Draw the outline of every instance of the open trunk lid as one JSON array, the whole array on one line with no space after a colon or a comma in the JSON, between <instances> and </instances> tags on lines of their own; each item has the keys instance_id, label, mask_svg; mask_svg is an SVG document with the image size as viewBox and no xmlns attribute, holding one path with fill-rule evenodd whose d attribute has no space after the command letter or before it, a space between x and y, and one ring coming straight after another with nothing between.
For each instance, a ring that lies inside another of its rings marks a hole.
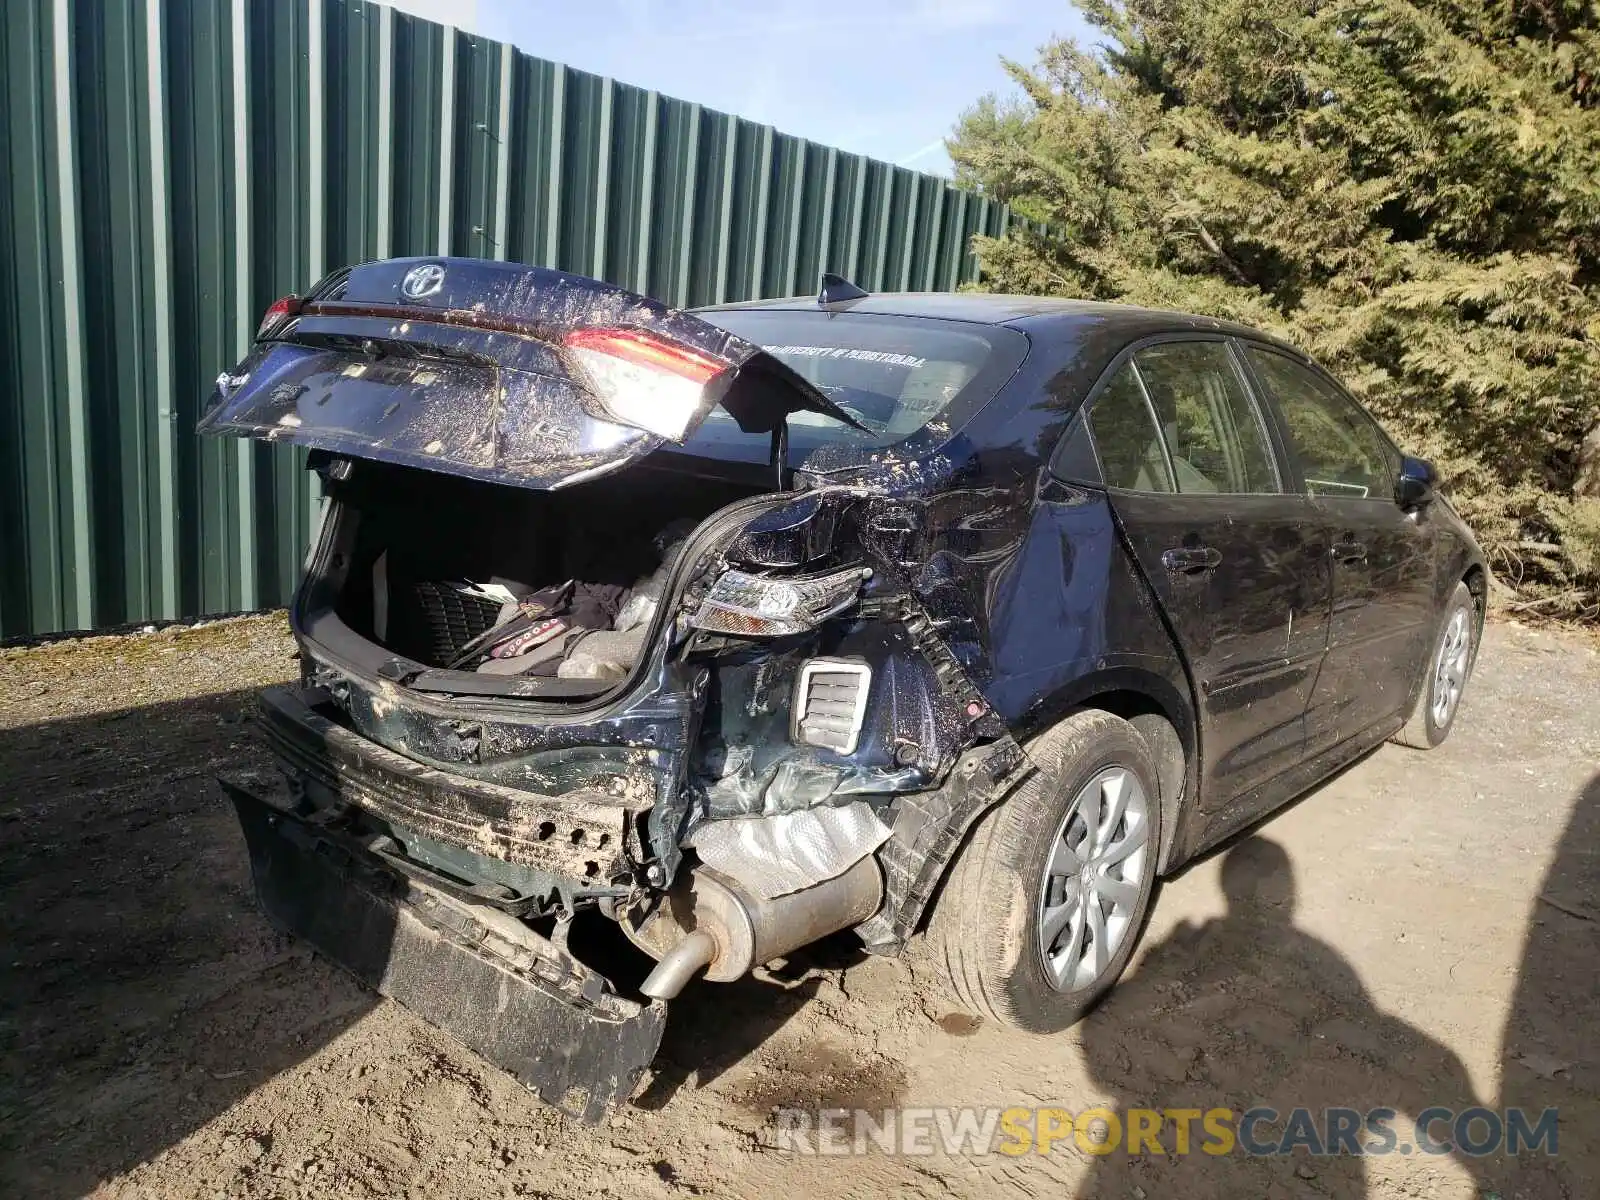
<instances>
[{"instance_id":1,"label":"open trunk lid","mask_svg":"<svg viewBox=\"0 0 1600 1200\"><path fill-rule=\"evenodd\" d=\"M808 382L756 344L681 311L609 284L544 268L474 259L429 258L376 261L329 275L305 298L287 297L270 308L247 359L219 377L199 431L273 440L527 488L554 489L615 470L669 442L681 443L719 403L747 433L772 433L775 457L788 414L807 409L855 426L856 422Z\"/></svg>"}]
</instances>

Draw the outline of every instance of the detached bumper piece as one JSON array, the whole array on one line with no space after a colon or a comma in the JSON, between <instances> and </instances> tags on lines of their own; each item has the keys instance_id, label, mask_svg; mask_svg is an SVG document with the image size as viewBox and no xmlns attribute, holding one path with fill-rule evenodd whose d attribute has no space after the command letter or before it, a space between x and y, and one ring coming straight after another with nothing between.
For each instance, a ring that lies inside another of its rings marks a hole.
<instances>
[{"instance_id":1,"label":"detached bumper piece","mask_svg":"<svg viewBox=\"0 0 1600 1200\"><path fill-rule=\"evenodd\" d=\"M644 1005L610 993L603 978L524 925L495 910L463 902L393 869L346 835L320 827L224 779L245 833L258 901L275 926L305 940L363 981L513 1074L542 1100L590 1123L600 1122L609 1107L627 1100L659 1047L667 1010L661 1002Z\"/></svg>"}]
</instances>

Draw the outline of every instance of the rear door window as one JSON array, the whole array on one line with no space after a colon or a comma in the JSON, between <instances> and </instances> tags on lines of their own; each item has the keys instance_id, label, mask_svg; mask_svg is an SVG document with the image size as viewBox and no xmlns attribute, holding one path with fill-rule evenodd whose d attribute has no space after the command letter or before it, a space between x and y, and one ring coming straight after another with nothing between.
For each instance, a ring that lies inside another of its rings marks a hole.
<instances>
[{"instance_id":1,"label":"rear door window","mask_svg":"<svg viewBox=\"0 0 1600 1200\"><path fill-rule=\"evenodd\" d=\"M1151 406L1132 363L1128 363L1118 370L1096 397L1088 419L1106 486L1133 491L1170 493L1175 491L1171 463L1164 448Z\"/></svg>"},{"instance_id":2,"label":"rear door window","mask_svg":"<svg viewBox=\"0 0 1600 1200\"><path fill-rule=\"evenodd\" d=\"M1282 490L1275 455L1263 420L1241 378L1228 347L1221 341L1195 341L1162 343L1137 351L1133 360L1169 453L1176 489L1179 493L1277 493Z\"/></svg>"}]
</instances>

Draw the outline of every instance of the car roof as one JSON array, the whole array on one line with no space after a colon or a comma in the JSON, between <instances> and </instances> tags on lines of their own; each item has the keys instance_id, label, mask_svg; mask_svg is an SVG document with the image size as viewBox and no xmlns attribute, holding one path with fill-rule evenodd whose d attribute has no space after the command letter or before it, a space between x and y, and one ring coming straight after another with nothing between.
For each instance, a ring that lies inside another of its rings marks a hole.
<instances>
[{"instance_id":1,"label":"car roof","mask_svg":"<svg viewBox=\"0 0 1600 1200\"><path fill-rule=\"evenodd\" d=\"M870 294L862 298L828 306L827 311L906 316L1002 325L1042 332L1091 320L1104 327L1125 327L1130 341L1154 333L1169 331L1211 332L1266 341L1302 357L1304 352L1263 331L1237 323L1201 315L1115 303L1066 298L971 292L901 292ZM819 311L815 296L728 303L706 307L703 311L750 309Z\"/></svg>"}]
</instances>

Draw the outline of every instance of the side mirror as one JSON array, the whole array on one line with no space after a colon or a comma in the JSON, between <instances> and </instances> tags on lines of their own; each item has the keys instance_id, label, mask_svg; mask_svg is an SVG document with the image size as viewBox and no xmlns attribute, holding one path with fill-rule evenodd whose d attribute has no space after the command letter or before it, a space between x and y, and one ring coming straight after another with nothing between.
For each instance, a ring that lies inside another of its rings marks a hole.
<instances>
[{"instance_id":1,"label":"side mirror","mask_svg":"<svg viewBox=\"0 0 1600 1200\"><path fill-rule=\"evenodd\" d=\"M1399 477L1396 488L1395 501L1402 510L1410 512L1426 507L1435 497L1438 473L1430 462L1416 457L1402 456Z\"/></svg>"}]
</instances>

